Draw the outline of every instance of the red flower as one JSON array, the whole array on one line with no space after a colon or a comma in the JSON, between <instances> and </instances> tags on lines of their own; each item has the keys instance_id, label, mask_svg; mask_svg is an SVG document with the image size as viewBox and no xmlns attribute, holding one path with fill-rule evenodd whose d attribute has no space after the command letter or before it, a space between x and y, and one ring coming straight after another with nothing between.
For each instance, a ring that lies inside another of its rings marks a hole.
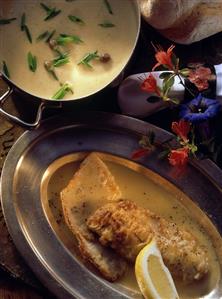
<instances>
[{"instance_id":1,"label":"red flower","mask_svg":"<svg viewBox=\"0 0 222 299\"><path fill-rule=\"evenodd\" d=\"M183 166L187 163L188 159L189 149L187 148L178 148L180 149L172 150L168 156L169 163L174 166Z\"/></svg>"},{"instance_id":2,"label":"red flower","mask_svg":"<svg viewBox=\"0 0 222 299\"><path fill-rule=\"evenodd\" d=\"M149 154L150 150L142 148L140 149L139 149L133 152L131 158L135 160L145 156L148 154Z\"/></svg>"},{"instance_id":3,"label":"red flower","mask_svg":"<svg viewBox=\"0 0 222 299\"><path fill-rule=\"evenodd\" d=\"M174 70L174 66L172 62L172 52L175 47L174 45L171 45L166 52L161 49L157 50L157 51L155 55L156 61L157 59L157 63L152 69L152 71L156 69L159 66L163 65L167 67L168 69L173 70Z\"/></svg>"},{"instance_id":4,"label":"red flower","mask_svg":"<svg viewBox=\"0 0 222 299\"><path fill-rule=\"evenodd\" d=\"M198 89L200 91L207 89L209 87L208 80L210 80L214 79L215 76L212 73L210 69L202 66L198 66L197 68L190 70L190 72L188 78Z\"/></svg>"},{"instance_id":5,"label":"red flower","mask_svg":"<svg viewBox=\"0 0 222 299\"><path fill-rule=\"evenodd\" d=\"M157 82L153 75L152 74L148 74L150 75L145 79L141 85L141 89L144 91L149 92L153 92L157 94L159 96L161 95L159 87L157 86Z\"/></svg>"},{"instance_id":6,"label":"red flower","mask_svg":"<svg viewBox=\"0 0 222 299\"><path fill-rule=\"evenodd\" d=\"M187 136L190 131L190 123L184 120L180 120L179 122L172 122L172 126L171 127L173 132L179 136L184 142L188 142L188 138Z\"/></svg>"}]
</instances>

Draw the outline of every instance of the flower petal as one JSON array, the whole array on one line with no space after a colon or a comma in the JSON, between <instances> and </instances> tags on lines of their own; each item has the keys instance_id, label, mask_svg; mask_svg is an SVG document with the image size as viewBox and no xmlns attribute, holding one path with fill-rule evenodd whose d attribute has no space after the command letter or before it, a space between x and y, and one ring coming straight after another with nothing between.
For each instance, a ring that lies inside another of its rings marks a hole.
<instances>
[{"instance_id":1,"label":"flower petal","mask_svg":"<svg viewBox=\"0 0 222 299\"><path fill-rule=\"evenodd\" d=\"M168 157L169 163L174 166L183 166L188 162L188 158L189 150L188 148L178 148L180 149L172 150L171 151Z\"/></svg>"},{"instance_id":2,"label":"flower petal","mask_svg":"<svg viewBox=\"0 0 222 299\"><path fill-rule=\"evenodd\" d=\"M131 158L134 160L138 159L145 156L149 154L150 151L148 149L140 148L142 149L135 150L132 154Z\"/></svg>"},{"instance_id":3,"label":"flower petal","mask_svg":"<svg viewBox=\"0 0 222 299\"><path fill-rule=\"evenodd\" d=\"M199 94L196 98L185 104L182 104L180 108L180 112L179 114L181 118L192 123L196 123L204 121L208 119L216 116L219 111L221 107L221 105L218 100L206 98ZM202 111L203 109L203 105L204 107L204 111Z\"/></svg>"}]
</instances>

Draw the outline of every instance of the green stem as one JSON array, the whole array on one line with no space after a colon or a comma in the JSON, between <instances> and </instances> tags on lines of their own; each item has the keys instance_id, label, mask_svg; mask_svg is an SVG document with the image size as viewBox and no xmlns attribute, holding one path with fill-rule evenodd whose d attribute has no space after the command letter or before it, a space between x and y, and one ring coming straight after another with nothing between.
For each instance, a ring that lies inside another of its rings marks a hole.
<instances>
[{"instance_id":1,"label":"green stem","mask_svg":"<svg viewBox=\"0 0 222 299\"><path fill-rule=\"evenodd\" d=\"M179 73L175 73L178 77L180 81L180 85L181 83L183 85L185 89L187 89L190 94L194 97L195 97L195 95L184 83Z\"/></svg>"}]
</instances>

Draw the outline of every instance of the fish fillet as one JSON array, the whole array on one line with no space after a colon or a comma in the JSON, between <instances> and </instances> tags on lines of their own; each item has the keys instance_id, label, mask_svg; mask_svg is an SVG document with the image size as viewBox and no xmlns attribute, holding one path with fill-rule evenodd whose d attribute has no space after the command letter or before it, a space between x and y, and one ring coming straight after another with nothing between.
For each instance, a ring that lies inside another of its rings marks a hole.
<instances>
[{"instance_id":1,"label":"fish fillet","mask_svg":"<svg viewBox=\"0 0 222 299\"><path fill-rule=\"evenodd\" d=\"M99 209L93 214L89 218L87 222L88 228L94 232L99 236L99 240L101 244L112 248L123 257L133 262L141 249L154 238L155 238L165 263L174 277L176 277L188 283L200 279L208 272L209 268L208 259L205 248L201 247L195 237L188 231L180 229L176 224L156 215L145 209L138 206L133 202L126 200L122 200L118 202L109 203Z\"/></svg>"},{"instance_id":2,"label":"fish fillet","mask_svg":"<svg viewBox=\"0 0 222 299\"><path fill-rule=\"evenodd\" d=\"M117 279L124 273L126 266L126 262L111 249L105 247L100 244L91 231L87 229L86 221L90 215L96 211L100 207L109 202L113 202L121 197L121 192L112 175L107 167L99 157L94 153L92 153L81 163L80 168L74 175L66 187L62 190L60 194L64 217L67 224L70 229L76 237L79 245L80 253L84 259L92 263L102 274L105 278L111 281L115 281Z\"/></svg>"}]
</instances>

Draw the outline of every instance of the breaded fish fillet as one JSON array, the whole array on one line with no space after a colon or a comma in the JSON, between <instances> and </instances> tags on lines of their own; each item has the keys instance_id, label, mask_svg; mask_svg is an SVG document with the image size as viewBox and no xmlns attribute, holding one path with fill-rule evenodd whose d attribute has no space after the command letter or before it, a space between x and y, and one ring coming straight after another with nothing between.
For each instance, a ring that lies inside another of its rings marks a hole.
<instances>
[{"instance_id":1,"label":"breaded fish fillet","mask_svg":"<svg viewBox=\"0 0 222 299\"><path fill-rule=\"evenodd\" d=\"M134 261L140 250L153 238L155 238L162 255L163 259L173 276L181 279L186 282L190 282L201 279L209 270L208 259L205 249L199 245L197 240L190 232L180 229L175 223L168 221L163 218L158 216L128 200L123 200L107 204L99 209L89 217L87 224L89 229L97 234L102 245L109 246L122 256L130 261Z\"/></svg>"},{"instance_id":2,"label":"breaded fish fillet","mask_svg":"<svg viewBox=\"0 0 222 299\"><path fill-rule=\"evenodd\" d=\"M114 201L120 198L121 194L120 190L108 168L96 154L92 153L82 162L80 168L69 182L68 186L64 188L60 194L64 217L67 224L70 229L76 237L78 241L80 252L83 258L92 263L102 274L105 278L111 281L114 281L124 273L126 266L125 260L118 255L110 248L103 247L94 236L92 232L88 230L86 223L87 218L99 207L111 201Z\"/></svg>"}]
</instances>

